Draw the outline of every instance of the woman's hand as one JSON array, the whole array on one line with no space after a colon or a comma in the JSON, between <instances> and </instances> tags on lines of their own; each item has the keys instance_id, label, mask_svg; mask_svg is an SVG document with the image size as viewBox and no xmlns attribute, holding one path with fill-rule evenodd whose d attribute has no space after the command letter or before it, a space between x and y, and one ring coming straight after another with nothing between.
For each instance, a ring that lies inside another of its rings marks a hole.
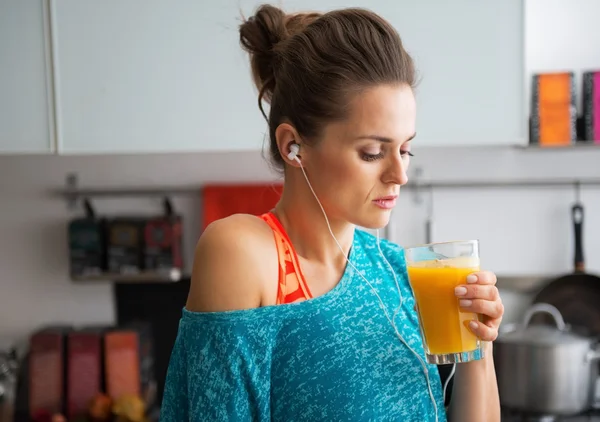
<instances>
[{"instance_id":1,"label":"woman's hand","mask_svg":"<svg viewBox=\"0 0 600 422\"><path fill-rule=\"evenodd\" d=\"M467 284L456 287L455 294L459 300L459 305L462 310L473 312L482 315L482 321L471 321L469 324L471 330L483 341L494 341L498 335L498 329L500 325L504 311L504 307L501 300L496 284L497 279L494 273L487 271L471 273L466 279Z\"/></svg>"}]
</instances>

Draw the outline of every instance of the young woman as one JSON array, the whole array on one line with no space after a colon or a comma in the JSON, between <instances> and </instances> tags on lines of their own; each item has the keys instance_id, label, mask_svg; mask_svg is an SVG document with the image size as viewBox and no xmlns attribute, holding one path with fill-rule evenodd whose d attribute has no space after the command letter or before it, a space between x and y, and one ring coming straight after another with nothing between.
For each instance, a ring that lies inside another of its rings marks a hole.
<instances>
[{"instance_id":1,"label":"young woman","mask_svg":"<svg viewBox=\"0 0 600 422\"><path fill-rule=\"evenodd\" d=\"M259 104L269 102L268 119L272 162L283 171L285 182L281 200L272 211L261 216L235 215L213 223L203 233L197 245L189 297L182 317L168 372L161 414L161 421L413 421L492 422L500 420L500 408L491 348L504 312L493 273L482 271L469 276L462 290L465 308L485 316L472 329L485 343L485 358L457 365L450 407L446 410L437 366L426 364L402 248L357 229L385 227L407 177L416 118L414 66L394 28L381 17L362 9L342 9L323 14L288 14L266 4L240 26L241 44L250 54L254 80L259 90Z\"/></svg>"}]
</instances>

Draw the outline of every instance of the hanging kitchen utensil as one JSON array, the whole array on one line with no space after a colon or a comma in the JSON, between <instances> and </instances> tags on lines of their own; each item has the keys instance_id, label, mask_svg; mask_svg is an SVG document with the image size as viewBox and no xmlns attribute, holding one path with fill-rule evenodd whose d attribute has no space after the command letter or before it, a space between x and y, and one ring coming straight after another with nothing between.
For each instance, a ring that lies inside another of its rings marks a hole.
<instances>
[{"instance_id":1,"label":"hanging kitchen utensil","mask_svg":"<svg viewBox=\"0 0 600 422\"><path fill-rule=\"evenodd\" d=\"M182 252L182 217L174 212L173 206L169 198L164 198L163 203L164 211L164 215L149 219L145 224L144 235L144 266L145 270L160 272L167 271L174 269L182 270L183 265Z\"/></svg>"},{"instance_id":2,"label":"hanging kitchen utensil","mask_svg":"<svg viewBox=\"0 0 600 422\"><path fill-rule=\"evenodd\" d=\"M429 198L428 209L426 218L425 231L425 235L426 243L428 244L433 242L433 189L431 186L429 193Z\"/></svg>"},{"instance_id":3,"label":"hanging kitchen utensil","mask_svg":"<svg viewBox=\"0 0 600 422\"><path fill-rule=\"evenodd\" d=\"M143 217L116 217L108 221L107 226L107 250L108 272L116 274L138 274L143 271L143 244L144 226L147 218Z\"/></svg>"},{"instance_id":4,"label":"hanging kitchen utensil","mask_svg":"<svg viewBox=\"0 0 600 422\"><path fill-rule=\"evenodd\" d=\"M567 274L550 281L547 285L538 292L533 301L535 303L548 303L556 307L560 312L567 324L571 325L573 329L581 334L600 338L600 290L600 277L586 272L585 266L583 242L584 206L578 198L570 211L574 233L574 270L572 274ZM549 323L549 319L538 316L535 321Z\"/></svg>"},{"instance_id":5,"label":"hanging kitchen utensil","mask_svg":"<svg viewBox=\"0 0 600 422\"><path fill-rule=\"evenodd\" d=\"M105 219L97 217L96 213L89 199L85 198L83 204L85 211L85 216L75 218L68 223L69 260L70 273L73 278L98 275L104 272L106 268L105 233Z\"/></svg>"}]
</instances>

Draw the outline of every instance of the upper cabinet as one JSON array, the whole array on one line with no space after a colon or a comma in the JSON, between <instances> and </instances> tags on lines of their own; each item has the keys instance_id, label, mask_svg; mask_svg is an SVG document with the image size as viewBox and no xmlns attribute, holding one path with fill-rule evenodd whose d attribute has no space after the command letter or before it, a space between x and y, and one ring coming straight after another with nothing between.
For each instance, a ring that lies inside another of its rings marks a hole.
<instances>
[{"instance_id":1,"label":"upper cabinet","mask_svg":"<svg viewBox=\"0 0 600 422\"><path fill-rule=\"evenodd\" d=\"M257 91L252 82L248 57L240 46L238 29L242 16L249 16L262 1L254 0L197 1L126 0L110 2L93 0L5 0L0 3L0 52L3 62L0 78L0 151L50 151L55 142L58 153L69 154L258 150L266 142L267 126L257 106ZM398 30L408 51L414 58L418 73L417 100L417 138L420 146L469 146L518 144L526 141L523 47L523 0L504 0L493 5L477 0L399 0L342 1L288 0L281 4L286 11L317 10L324 11L347 6L368 7L389 20Z\"/></svg>"},{"instance_id":2,"label":"upper cabinet","mask_svg":"<svg viewBox=\"0 0 600 422\"><path fill-rule=\"evenodd\" d=\"M50 73L50 51L46 47L48 22L45 18L45 2L41 0L1 0L0 6L0 153L10 154L17 153L52 153L54 143L52 123L52 98Z\"/></svg>"},{"instance_id":3,"label":"upper cabinet","mask_svg":"<svg viewBox=\"0 0 600 422\"><path fill-rule=\"evenodd\" d=\"M453 0L383 1L365 3L388 19L397 28L406 48L415 60L419 81L416 89L417 109L417 136L414 146L484 146L525 144L526 122L524 111L523 88L523 0L505 0L492 3L478 0Z\"/></svg>"},{"instance_id":4,"label":"upper cabinet","mask_svg":"<svg viewBox=\"0 0 600 422\"><path fill-rule=\"evenodd\" d=\"M257 106L257 93L252 83L248 60L239 45L238 27L241 14L238 0L209 1L187 0L169 1L127 0L107 3L95 0L62 0L54 2L55 46L58 68L57 75L58 117L60 121L59 146L61 153L113 153L211 151L261 149L267 126Z\"/></svg>"},{"instance_id":5,"label":"upper cabinet","mask_svg":"<svg viewBox=\"0 0 600 422\"><path fill-rule=\"evenodd\" d=\"M242 14L249 16L260 1L227 0L210 2L191 0L165 1L129 0L108 3L92 0L60 0L53 3L55 52L57 67L56 84L59 149L61 153L104 153L243 150L262 148L268 128L257 106L257 92L252 83L248 59L240 47L238 29ZM524 141L525 123L523 112L522 0L507 0L490 5L477 0L459 0L448 2L437 0L403 1L375 0L350 3L339 1L289 0L283 3L285 10L326 10L350 5L368 7L384 16L397 28L416 63L420 81L416 91L418 104L417 131L420 146L435 146L516 144Z\"/></svg>"}]
</instances>

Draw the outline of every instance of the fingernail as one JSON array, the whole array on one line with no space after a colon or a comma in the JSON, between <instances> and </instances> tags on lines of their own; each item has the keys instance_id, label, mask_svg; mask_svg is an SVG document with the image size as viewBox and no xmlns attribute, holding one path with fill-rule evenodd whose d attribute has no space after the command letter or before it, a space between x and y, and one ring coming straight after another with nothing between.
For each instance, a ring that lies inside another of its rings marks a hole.
<instances>
[{"instance_id":1,"label":"fingernail","mask_svg":"<svg viewBox=\"0 0 600 422\"><path fill-rule=\"evenodd\" d=\"M478 326L476 322L474 321L470 321L469 325L471 329L477 329Z\"/></svg>"},{"instance_id":2,"label":"fingernail","mask_svg":"<svg viewBox=\"0 0 600 422\"><path fill-rule=\"evenodd\" d=\"M459 301L459 305L462 307L467 307L471 306L472 302L472 300L467 299L463 299Z\"/></svg>"},{"instance_id":3,"label":"fingernail","mask_svg":"<svg viewBox=\"0 0 600 422\"><path fill-rule=\"evenodd\" d=\"M466 276L466 282L469 283L473 283L477 282L477 276L473 274Z\"/></svg>"},{"instance_id":4,"label":"fingernail","mask_svg":"<svg viewBox=\"0 0 600 422\"><path fill-rule=\"evenodd\" d=\"M462 296L466 294L467 292L467 291L466 287L460 286L455 288L455 295L458 296Z\"/></svg>"}]
</instances>

